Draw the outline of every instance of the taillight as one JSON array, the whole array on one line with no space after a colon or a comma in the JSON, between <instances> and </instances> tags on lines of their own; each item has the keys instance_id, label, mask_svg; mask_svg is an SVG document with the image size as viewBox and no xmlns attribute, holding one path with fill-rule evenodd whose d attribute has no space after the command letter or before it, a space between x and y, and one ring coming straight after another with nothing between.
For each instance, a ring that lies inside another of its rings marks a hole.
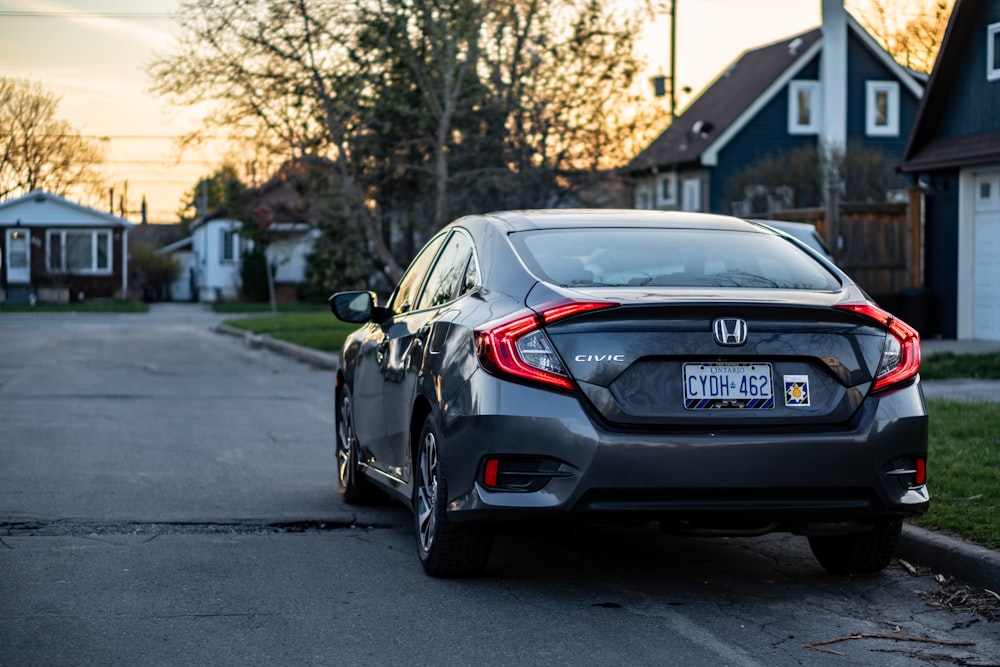
<instances>
[{"instance_id":1,"label":"taillight","mask_svg":"<svg viewBox=\"0 0 1000 667\"><path fill-rule=\"evenodd\" d=\"M510 375L517 379L531 381L566 390L573 390L573 384L559 357L548 338L542 330L543 326L588 311L617 306L615 302L557 302L544 307L538 312L531 310L520 311L505 319L475 330L476 348L481 365L489 372L499 375Z\"/></svg>"},{"instance_id":2,"label":"taillight","mask_svg":"<svg viewBox=\"0 0 1000 667\"><path fill-rule=\"evenodd\" d=\"M875 376L872 392L882 391L894 387L915 377L919 370L921 353L919 333L912 327L883 310L871 304L863 303L861 304L842 304L834 307L842 310L846 310L863 315L887 327L889 332Z\"/></svg>"}]
</instances>

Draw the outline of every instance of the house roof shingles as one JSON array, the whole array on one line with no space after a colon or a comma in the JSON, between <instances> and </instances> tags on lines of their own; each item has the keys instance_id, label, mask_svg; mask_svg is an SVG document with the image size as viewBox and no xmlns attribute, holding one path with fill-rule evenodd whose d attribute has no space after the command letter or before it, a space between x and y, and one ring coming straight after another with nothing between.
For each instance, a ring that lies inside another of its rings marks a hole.
<instances>
[{"instance_id":1,"label":"house roof shingles","mask_svg":"<svg viewBox=\"0 0 1000 667\"><path fill-rule=\"evenodd\" d=\"M713 82L700 95L671 125L631 162L628 168L629 172L654 171L661 167L696 162L728 128L736 122L747 110L784 72L797 63L821 36L821 30L816 28L775 43L745 52Z\"/></svg>"}]
</instances>

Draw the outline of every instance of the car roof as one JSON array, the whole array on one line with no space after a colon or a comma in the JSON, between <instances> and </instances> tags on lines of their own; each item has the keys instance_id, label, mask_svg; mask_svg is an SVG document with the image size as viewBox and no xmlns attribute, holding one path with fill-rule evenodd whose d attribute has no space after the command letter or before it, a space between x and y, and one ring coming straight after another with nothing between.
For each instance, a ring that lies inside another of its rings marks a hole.
<instances>
[{"instance_id":1,"label":"car roof","mask_svg":"<svg viewBox=\"0 0 1000 667\"><path fill-rule=\"evenodd\" d=\"M763 228L734 217L711 214L674 211L659 211L624 209L534 209L490 212L479 216L494 224L504 227L509 232L587 227L616 227L627 228L631 227L690 228L753 232L761 232Z\"/></svg>"}]
</instances>

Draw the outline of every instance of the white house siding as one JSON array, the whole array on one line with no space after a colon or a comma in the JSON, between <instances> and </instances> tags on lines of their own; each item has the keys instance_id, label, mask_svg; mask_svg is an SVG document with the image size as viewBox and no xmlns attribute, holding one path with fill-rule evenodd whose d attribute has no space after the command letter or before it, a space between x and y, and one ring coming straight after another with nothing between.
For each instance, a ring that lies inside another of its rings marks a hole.
<instances>
[{"instance_id":1,"label":"white house siding","mask_svg":"<svg viewBox=\"0 0 1000 667\"><path fill-rule=\"evenodd\" d=\"M194 300L194 293L192 289L197 277L195 256L193 252L189 251L179 251L172 254L181 266L181 269L176 280L171 283L170 288L170 296L171 300L181 302L188 302Z\"/></svg>"},{"instance_id":2,"label":"white house siding","mask_svg":"<svg viewBox=\"0 0 1000 667\"><path fill-rule=\"evenodd\" d=\"M197 275L198 300L208 302L237 299L239 295L240 283L240 266L239 245L237 241L235 253L231 261L222 260L222 232L228 229L238 233L241 227L240 221L227 219L218 219L201 223L192 230L192 239Z\"/></svg>"},{"instance_id":3,"label":"white house siding","mask_svg":"<svg viewBox=\"0 0 1000 667\"><path fill-rule=\"evenodd\" d=\"M960 177L959 210L959 249L960 255L958 289L958 337L985 340L1000 340L1000 167L992 164L990 168L964 169Z\"/></svg>"},{"instance_id":4,"label":"white house siding","mask_svg":"<svg viewBox=\"0 0 1000 667\"><path fill-rule=\"evenodd\" d=\"M304 282L307 256L311 253L313 245L312 239L307 235L275 240L269 244L267 251L269 261L272 265L276 265L275 278L275 283L294 283L298 284Z\"/></svg>"}]
</instances>

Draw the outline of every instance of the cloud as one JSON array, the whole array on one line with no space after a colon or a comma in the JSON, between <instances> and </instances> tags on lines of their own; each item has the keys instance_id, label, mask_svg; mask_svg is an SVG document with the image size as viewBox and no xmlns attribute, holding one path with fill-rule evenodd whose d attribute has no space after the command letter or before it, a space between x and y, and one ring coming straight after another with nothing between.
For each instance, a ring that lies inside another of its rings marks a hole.
<instances>
[{"instance_id":1,"label":"cloud","mask_svg":"<svg viewBox=\"0 0 1000 667\"><path fill-rule=\"evenodd\" d=\"M169 15L178 8L178 0L162 0L157 4L148 2L140 4L129 0L107 0L96 7L93 0L7 0L6 4L13 10L53 16L46 19L64 21L78 27L111 35L117 38L125 38L147 49L169 48L175 41L175 24L169 17L143 18L114 16L114 14L137 14L144 13ZM81 35L82 41L86 35Z\"/></svg>"}]
</instances>

